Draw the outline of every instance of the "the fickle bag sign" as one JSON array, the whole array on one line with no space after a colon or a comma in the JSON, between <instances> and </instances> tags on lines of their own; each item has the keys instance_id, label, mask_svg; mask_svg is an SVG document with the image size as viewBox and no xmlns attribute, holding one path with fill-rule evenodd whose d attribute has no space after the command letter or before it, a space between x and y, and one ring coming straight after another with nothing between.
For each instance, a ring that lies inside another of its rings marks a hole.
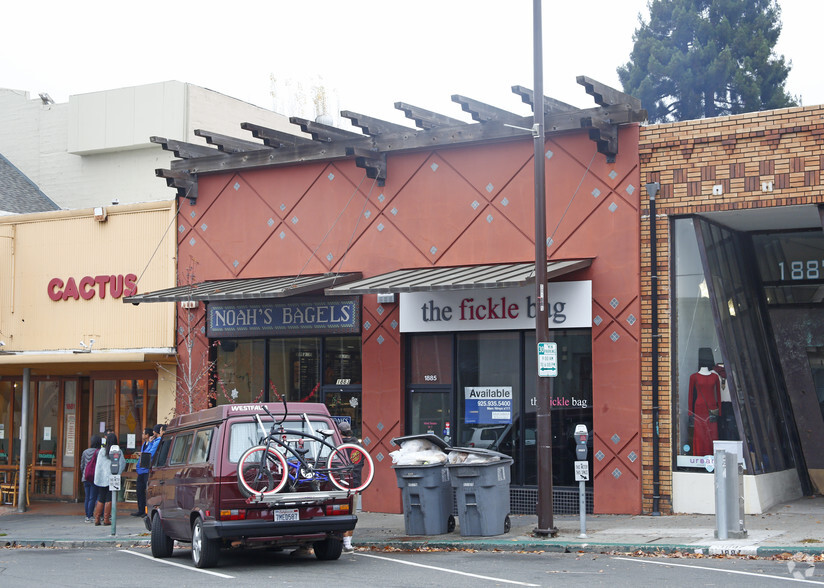
<instances>
[{"instance_id":1,"label":"the fickle bag sign","mask_svg":"<svg viewBox=\"0 0 824 588\"><path fill-rule=\"evenodd\" d=\"M517 288L400 293L400 332L462 331L485 330L519 330L534 329L536 312L535 287L530 285ZM592 282L588 281L552 282L548 283L547 307L549 328L590 328L592 320Z\"/></svg>"}]
</instances>

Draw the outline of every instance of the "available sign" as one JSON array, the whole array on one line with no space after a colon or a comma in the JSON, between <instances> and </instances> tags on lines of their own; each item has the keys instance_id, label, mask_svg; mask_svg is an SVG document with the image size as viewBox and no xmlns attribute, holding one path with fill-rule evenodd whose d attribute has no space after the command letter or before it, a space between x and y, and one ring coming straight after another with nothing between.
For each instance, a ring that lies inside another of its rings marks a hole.
<instances>
[{"instance_id":1,"label":"available sign","mask_svg":"<svg viewBox=\"0 0 824 588\"><path fill-rule=\"evenodd\" d=\"M509 424L512 420L512 404L513 396L512 387L465 387L465 424Z\"/></svg>"}]
</instances>

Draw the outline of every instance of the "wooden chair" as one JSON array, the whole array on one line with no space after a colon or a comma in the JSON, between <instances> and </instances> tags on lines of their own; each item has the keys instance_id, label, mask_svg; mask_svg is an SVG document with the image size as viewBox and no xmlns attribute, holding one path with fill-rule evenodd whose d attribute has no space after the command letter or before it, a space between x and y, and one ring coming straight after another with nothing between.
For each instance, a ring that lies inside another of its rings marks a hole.
<instances>
[{"instance_id":1,"label":"wooden chair","mask_svg":"<svg viewBox=\"0 0 824 588\"><path fill-rule=\"evenodd\" d=\"M137 502L136 481L137 479L136 464L132 462L128 462L125 471L122 475L123 501L126 502Z\"/></svg>"},{"instance_id":2,"label":"wooden chair","mask_svg":"<svg viewBox=\"0 0 824 588\"><path fill-rule=\"evenodd\" d=\"M0 485L0 500L4 504L10 504L16 507L18 502L19 492L18 475L18 471L14 470L11 477L11 481L12 482ZM32 470L32 466L28 464L25 488L26 507L30 505L29 496L29 487L31 482Z\"/></svg>"}]
</instances>

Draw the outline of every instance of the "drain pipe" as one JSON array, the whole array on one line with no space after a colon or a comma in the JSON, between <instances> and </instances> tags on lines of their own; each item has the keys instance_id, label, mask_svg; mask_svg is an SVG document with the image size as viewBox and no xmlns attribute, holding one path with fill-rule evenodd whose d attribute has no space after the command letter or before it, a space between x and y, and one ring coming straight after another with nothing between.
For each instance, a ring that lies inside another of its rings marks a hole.
<instances>
[{"instance_id":1,"label":"drain pipe","mask_svg":"<svg viewBox=\"0 0 824 588\"><path fill-rule=\"evenodd\" d=\"M652 516L660 516L660 477L659 454L659 418L660 408L659 404L658 363L658 338L658 288L657 235L656 226L657 222L656 197L661 185L657 182L646 183L646 189L649 196L651 278L651 315L652 319L651 338L652 370L652 391L653 461L653 497Z\"/></svg>"}]
</instances>

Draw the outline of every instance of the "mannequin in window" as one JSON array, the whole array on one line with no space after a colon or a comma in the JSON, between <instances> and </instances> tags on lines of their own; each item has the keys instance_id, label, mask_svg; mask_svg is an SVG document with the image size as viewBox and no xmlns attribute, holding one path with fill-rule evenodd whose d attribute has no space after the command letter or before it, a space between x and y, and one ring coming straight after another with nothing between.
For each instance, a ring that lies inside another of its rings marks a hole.
<instances>
[{"instance_id":1,"label":"mannequin in window","mask_svg":"<svg viewBox=\"0 0 824 588\"><path fill-rule=\"evenodd\" d=\"M699 348L698 356L699 362L699 371L691 375L689 381L689 419L693 425L693 432L692 455L709 455L713 453L713 440L718 439L718 419L720 407L720 376L715 372L711 371L715 364L711 348Z\"/></svg>"}]
</instances>

